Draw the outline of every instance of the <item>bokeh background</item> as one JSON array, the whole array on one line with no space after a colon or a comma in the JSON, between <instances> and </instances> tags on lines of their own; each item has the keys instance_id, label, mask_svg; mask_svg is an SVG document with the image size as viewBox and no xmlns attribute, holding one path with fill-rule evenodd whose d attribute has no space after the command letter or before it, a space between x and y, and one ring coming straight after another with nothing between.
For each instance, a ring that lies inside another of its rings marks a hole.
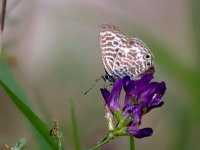
<instances>
[{"instance_id":1,"label":"bokeh background","mask_svg":"<svg viewBox=\"0 0 200 150\"><path fill-rule=\"evenodd\" d=\"M104 110L103 99L100 93L100 88L105 83L101 82L95 87L84 97L83 94L104 71L98 41L99 28L102 23L108 23L116 26L129 37L137 37L143 40L153 52L155 56L156 71L155 76L155 81L165 81L167 84L167 91L164 97L165 105L159 109L154 110L143 117L142 127L152 127L154 130L153 136L139 140L135 140L136 144L136 149L141 150L149 149L150 150L193 150L200 149L199 137L200 133L200 58L200 0L134 0L103 0L99 1L89 0L36 0L32 1L18 0L8 0L6 20L3 41L3 55L17 79L31 98L31 107L49 126L53 125L52 118L56 118L59 122L63 135L62 139L68 149L74 149L70 113L70 100L73 101L76 113L80 142L82 149L91 148L106 135L107 131L106 121L104 117ZM20 137L25 137L28 141L26 149L41 149L38 143L42 138L36 138L33 133L34 131L31 126L23 115L17 108L1 87L0 89L0 149L4 149L4 143L14 145ZM129 149L129 139L126 137L121 137L113 141L104 147L105 150L114 150Z\"/></svg>"}]
</instances>

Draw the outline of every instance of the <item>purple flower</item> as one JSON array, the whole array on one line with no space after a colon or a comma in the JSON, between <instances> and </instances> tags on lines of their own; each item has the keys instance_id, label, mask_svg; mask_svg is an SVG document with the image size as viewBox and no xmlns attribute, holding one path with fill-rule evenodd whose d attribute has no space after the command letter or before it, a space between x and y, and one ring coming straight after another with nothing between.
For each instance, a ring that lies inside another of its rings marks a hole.
<instances>
[{"instance_id":1,"label":"purple flower","mask_svg":"<svg viewBox=\"0 0 200 150\"><path fill-rule=\"evenodd\" d=\"M116 80L113 86L111 93L105 88L100 90L102 91L101 92L103 96L104 97L105 103L112 111L120 111L120 105L119 103L120 99L120 95L123 84L123 79L120 79L120 78Z\"/></svg>"},{"instance_id":2,"label":"purple flower","mask_svg":"<svg viewBox=\"0 0 200 150\"><path fill-rule=\"evenodd\" d=\"M153 134L153 130L150 128L143 128L143 129L129 130L130 133L135 137L139 139L145 137L151 136Z\"/></svg>"},{"instance_id":3,"label":"purple flower","mask_svg":"<svg viewBox=\"0 0 200 150\"><path fill-rule=\"evenodd\" d=\"M164 103L161 99L165 92L166 88L165 82L157 83L159 82L149 82L153 79L153 75L151 74L147 74L140 79L141 80L133 81L132 79L132 81L126 77L125 79L124 77L124 83L128 81L129 82L128 84L124 84L124 89L126 93L125 99L124 106L130 105L137 104L141 105L143 109L143 113L144 113L148 112L154 108L162 106Z\"/></svg>"},{"instance_id":4,"label":"purple flower","mask_svg":"<svg viewBox=\"0 0 200 150\"><path fill-rule=\"evenodd\" d=\"M147 113L154 108L161 107L164 103L161 99L163 96L165 92L166 88L165 82L157 83L159 82L152 82L150 81L154 78L152 74L145 74L141 79L137 80L136 81L132 80L127 76L122 79L117 79L114 84L111 92L109 92L106 88L102 89L101 90L102 94L104 98L106 107L109 108L109 112L110 112L117 118L118 122L116 124L116 128L125 127L126 127L126 131L125 132L132 135L137 138L141 138L145 137L150 136L152 135L153 131L151 128L147 128L139 129L142 120L142 116ZM124 104L122 108L120 105L120 94L122 89L122 85L125 92ZM116 115L116 111L121 113L121 117L119 120L119 116L115 116Z\"/></svg>"}]
</instances>

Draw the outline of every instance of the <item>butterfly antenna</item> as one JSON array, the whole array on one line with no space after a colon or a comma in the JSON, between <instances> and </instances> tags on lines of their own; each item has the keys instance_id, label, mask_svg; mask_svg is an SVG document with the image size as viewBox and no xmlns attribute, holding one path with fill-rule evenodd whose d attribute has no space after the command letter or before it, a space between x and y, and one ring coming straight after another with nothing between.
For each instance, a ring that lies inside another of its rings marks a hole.
<instances>
[{"instance_id":1,"label":"butterfly antenna","mask_svg":"<svg viewBox=\"0 0 200 150\"><path fill-rule=\"evenodd\" d=\"M95 83L83 94L85 95L95 86L96 86L97 83L102 79L103 79L103 76L101 76L101 77L95 80Z\"/></svg>"}]
</instances>

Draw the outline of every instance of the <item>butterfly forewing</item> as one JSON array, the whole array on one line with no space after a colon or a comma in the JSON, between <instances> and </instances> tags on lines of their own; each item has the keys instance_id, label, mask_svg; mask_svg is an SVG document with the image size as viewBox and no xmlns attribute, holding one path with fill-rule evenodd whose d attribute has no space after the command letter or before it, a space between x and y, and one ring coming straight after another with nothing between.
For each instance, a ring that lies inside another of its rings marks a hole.
<instances>
[{"instance_id":1,"label":"butterfly forewing","mask_svg":"<svg viewBox=\"0 0 200 150\"><path fill-rule=\"evenodd\" d=\"M99 40L100 44L101 54L105 70L108 75L115 79L121 77L127 76L127 75L131 77L131 79L137 79L141 77L147 70L153 66L154 66L153 61L153 55L144 42L136 38L129 38L126 36L118 29L115 26L107 24L103 24L100 28L100 35Z\"/></svg>"},{"instance_id":2,"label":"butterfly forewing","mask_svg":"<svg viewBox=\"0 0 200 150\"><path fill-rule=\"evenodd\" d=\"M103 62L105 69L109 75L114 75L113 72L113 67L115 60L117 54L119 50L122 46L125 46L125 43L127 39L127 37L120 32L117 28L111 25L106 24L102 24L104 25L101 25L100 30L99 43L100 41L101 54Z\"/></svg>"}]
</instances>

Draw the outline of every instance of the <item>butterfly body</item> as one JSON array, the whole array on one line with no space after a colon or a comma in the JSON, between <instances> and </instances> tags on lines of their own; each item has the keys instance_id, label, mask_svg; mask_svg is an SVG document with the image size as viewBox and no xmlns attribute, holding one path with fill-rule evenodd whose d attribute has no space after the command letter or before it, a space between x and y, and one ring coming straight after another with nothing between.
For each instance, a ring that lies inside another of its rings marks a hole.
<instances>
[{"instance_id":1,"label":"butterfly body","mask_svg":"<svg viewBox=\"0 0 200 150\"><path fill-rule=\"evenodd\" d=\"M107 82L113 83L115 79L124 77L125 76L129 76L132 80L136 80L140 78L146 73L149 71L152 72L150 73L154 72L154 64L153 59L154 57L152 53L148 48L144 42L137 38L129 38L120 31L119 29L112 25L107 24L103 24L100 28L100 34L99 38L101 53L102 59L106 73L106 75L104 76L104 80L109 81ZM107 79L109 80L105 79L105 76L110 77Z\"/></svg>"}]
</instances>

